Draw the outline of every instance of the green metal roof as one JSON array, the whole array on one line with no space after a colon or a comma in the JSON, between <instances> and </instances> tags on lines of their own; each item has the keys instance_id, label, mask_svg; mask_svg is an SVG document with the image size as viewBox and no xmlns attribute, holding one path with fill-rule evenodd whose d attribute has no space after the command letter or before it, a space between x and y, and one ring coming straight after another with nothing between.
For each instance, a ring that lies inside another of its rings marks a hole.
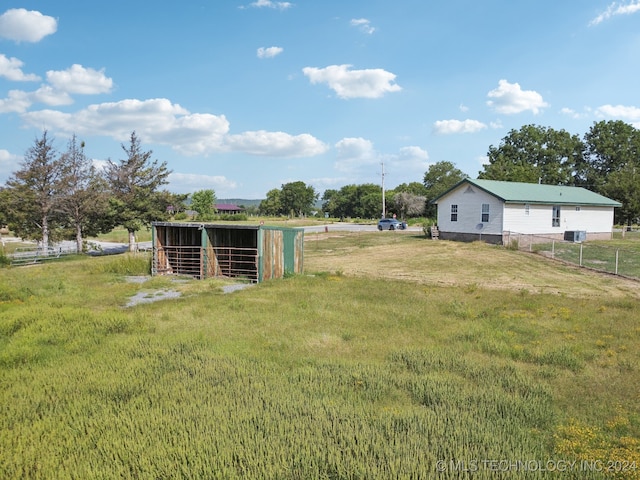
<instances>
[{"instance_id":1,"label":"green metal roof","mask_svg":"<svg viewBox=\"0 0 640 480\"><path fill-rule=\"evenodd\" d=\"M564 204L620 207L621 203L598 194L581 187L551 185L476 179L464 179L441 195L432 202L436 203L441 198L464 183L468 183L508 203L551 204L557 205Z\"/></svg>"}]
</instances>

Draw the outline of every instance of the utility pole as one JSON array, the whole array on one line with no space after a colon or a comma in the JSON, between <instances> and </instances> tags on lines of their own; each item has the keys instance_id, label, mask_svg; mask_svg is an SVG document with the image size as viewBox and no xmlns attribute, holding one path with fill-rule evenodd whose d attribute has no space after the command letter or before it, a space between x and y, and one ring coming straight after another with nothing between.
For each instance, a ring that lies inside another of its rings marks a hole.
<instances>
[{"instance_id":1,"label":"utility pole","mask_svg":"<svg viewBox=\"0 0 640 480\"><path fill-rule=\"evenodd\" d=\"M385 188L384 181L385 175L384 166L384 162L381 162L382 170L381 177L382 183L381 181L382 189L382 218L386 218L386 214L385 195Z\"/></svg>"}]
</instances>

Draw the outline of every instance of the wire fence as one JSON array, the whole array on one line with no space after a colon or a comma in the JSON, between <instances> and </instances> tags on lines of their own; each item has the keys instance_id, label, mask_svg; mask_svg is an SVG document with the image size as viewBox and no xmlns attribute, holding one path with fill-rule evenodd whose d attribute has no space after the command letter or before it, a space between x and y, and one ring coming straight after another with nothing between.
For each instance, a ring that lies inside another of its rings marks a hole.
<instances>
[{"instance_id":1,"label":"wire fence","mask_svg":"<svg viewBox=\"0 0 640 480\"><path fill-rule=\"evenodd\" d=\"M620 240L622 235L618 232L612 241L580 242L565 241L549 237L533 235L527 235L525 241L513 241L506 247L539 254L554 259L591 269L631 278L640 279L640 232L630 232L625 235L627 246Z\"/></svg>"}]
</instances>

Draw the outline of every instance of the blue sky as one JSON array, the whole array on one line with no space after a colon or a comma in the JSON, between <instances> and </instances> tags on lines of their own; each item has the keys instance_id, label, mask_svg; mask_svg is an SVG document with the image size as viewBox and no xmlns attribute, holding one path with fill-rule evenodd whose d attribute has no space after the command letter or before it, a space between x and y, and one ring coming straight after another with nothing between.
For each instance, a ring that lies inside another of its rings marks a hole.
<instances>
[{"instance_id":1,"label":"blue sky","mask_svg":"<svg viewBox=\"0 0 640 480\"><path fill-rule=\"evenodd\" d=\"M74 132L86 145L85 153L98 163L124 158L121 146L135 129L145 148L171 168L169 190L183 194L212 187L219 198L264 198L269 190L299 179L319 191L351 184L380 183L383 162L387 188L414 181L421 183L429 165L446 159L474 178L481 169L490 145L497 145L509 131L531 123L584 135L596 120L623 120L640 128L640 0L523 1L327 0L272 1L196 0L173 2L48 0L15 2L7 1L0 8L0 184L19 167L25 152L46 128L61 152Z\"/></svg>"}]
</instances>

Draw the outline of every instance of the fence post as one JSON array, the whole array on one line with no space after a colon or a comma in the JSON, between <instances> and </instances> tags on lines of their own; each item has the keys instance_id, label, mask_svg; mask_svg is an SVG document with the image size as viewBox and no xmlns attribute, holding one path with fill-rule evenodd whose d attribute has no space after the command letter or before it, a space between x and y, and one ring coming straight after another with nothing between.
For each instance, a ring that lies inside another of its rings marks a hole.
<instances>
[{"instance_id":1,"label":"fence post","mask_svg":"<svg viewBox=\"0 0 640 480\"><path fill-rule=\"evenodd\" d=\"M555 240L552 240L552 258L555 258Z\"/></svg>"},{"instance_id":2,"label":"fence post","mask_svg":"<svg viewBox=\"0 0 640 480\"><path fill-rule=\"evenodd\" d=\"M584 244L580 243L580 247L579 262L579 266L582 267L583 251L583 245Z\"/></svg>"},{"instance_id":3,"label":"fence post","mask_svg":"<svg viewBox=\"0 0 640 480\"><path fill-rule=\"evenodd\" d=\"M616 249L615 264L615 274L618 275L618 271L619 255L619 249Z\"/></svg>"}]
</instances>

